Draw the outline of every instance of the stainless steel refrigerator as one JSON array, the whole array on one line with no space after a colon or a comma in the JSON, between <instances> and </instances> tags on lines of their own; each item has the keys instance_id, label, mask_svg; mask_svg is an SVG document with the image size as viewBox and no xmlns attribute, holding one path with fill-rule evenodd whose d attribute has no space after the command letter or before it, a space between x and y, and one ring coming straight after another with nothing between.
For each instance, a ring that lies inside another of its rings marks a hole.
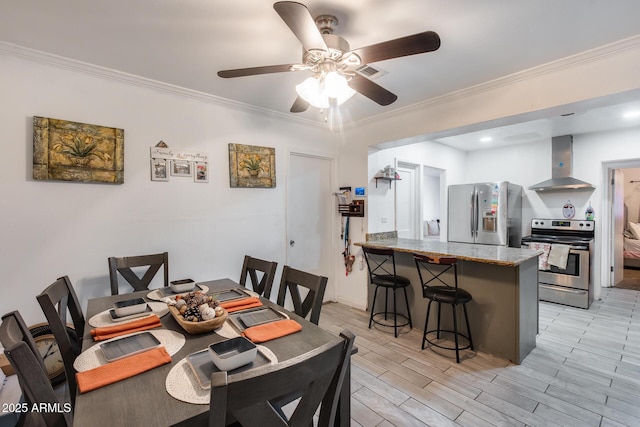
<instances>
[{"instance_id":1,"label":"stainless steel refrigerator","mask_svg":"<svg viewBox=\"0 0 640 427\"><path fill-rule=\"evenodd\" d=\"M448 186L448 241L457 242L517 247L521 246L522 210L522 198L523 190L521 186L504 181L496 182L456 185Z\"/></svg>"}]
</instances>

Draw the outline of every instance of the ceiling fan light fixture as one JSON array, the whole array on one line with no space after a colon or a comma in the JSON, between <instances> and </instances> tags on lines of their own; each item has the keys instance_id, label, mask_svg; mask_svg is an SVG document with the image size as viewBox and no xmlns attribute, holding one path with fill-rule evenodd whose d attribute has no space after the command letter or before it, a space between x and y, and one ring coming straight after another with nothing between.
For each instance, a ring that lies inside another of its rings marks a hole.
<instances>
[{"instance_id":1,"label":"ceiling fan light fixture","mask_svg":"<svg viewBox=\"0 0 640 427\"><path fill-rule=\"evenodd\" d=\"M346 78L334 71L328 73L323 77L313 76L308 78L304 81L296 86L296 91L300 97L307 101L311 105L317 108L328 108L330 105L330 98L335 99L337 105L341 105L357 92L348 86Z\"/></svg>"}]
</instances>

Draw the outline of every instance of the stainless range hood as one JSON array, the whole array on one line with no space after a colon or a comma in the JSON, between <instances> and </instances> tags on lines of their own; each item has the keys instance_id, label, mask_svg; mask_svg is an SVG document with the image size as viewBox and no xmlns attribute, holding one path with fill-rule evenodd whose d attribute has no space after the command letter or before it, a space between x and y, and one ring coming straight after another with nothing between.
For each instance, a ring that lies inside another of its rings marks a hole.
<instances>
[{"instance_id":1,"label":"stainless range hood","mask_svg":"<svg viewBox=\"0 0 640 427\"><path fill-rule=\"evenodd\" d=\"M573 135L565 135L552 138L552 178L529 187L530 190L541 191L581 190L594 189L593 185L572 177L572 160L573 154L572 150L573 142Z\"/></svg>"}]
</instances>

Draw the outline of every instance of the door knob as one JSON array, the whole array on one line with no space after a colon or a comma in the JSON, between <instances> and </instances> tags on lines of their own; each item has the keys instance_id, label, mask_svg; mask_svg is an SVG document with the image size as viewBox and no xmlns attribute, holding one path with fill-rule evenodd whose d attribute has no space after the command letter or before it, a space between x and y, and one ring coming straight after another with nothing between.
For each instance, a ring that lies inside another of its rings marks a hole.
<instances>
[{"instance_id":1,"label":"door knob","mask_svg":"<svg viewBox=\"0 0 640 427\"><path fill-rule=\"evenodd\" d=\"M293 247L295 243L295 242L294 240L290 240L289 244L290 244L291 247Z\"/></svg>"}]
</instances>

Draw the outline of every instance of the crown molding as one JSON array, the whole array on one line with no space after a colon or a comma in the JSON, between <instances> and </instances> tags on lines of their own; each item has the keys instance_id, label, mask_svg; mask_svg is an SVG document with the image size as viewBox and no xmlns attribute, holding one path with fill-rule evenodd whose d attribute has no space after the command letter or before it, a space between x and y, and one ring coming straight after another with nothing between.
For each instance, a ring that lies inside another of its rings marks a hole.
<instances>
[{"instance_id":1,"label":"crown molding","mask_svg":"<svg viewBox=\"0 0 640 427\"><path fill-rule=\"evenodd\" d=\"M417 111L440 104L446 104L470 96L491 91L495 89L556 72L560 70L579 66L591 62L595 62L609 56L620 54L630 50L640 49L640 35L637 35L550 62L508 75L436 97L391 111L349 123L346 127L356 127L403 115L408 113Z\"/></svg>"},{"instance_id":2,"label":"crown molding","mask_svg":"<svg viewBox=\"0 0 640 427\"><path fill-rule=\"evenodd\" d=\"M0 54L5 54L40 63L114 81L120 82L150 89L221 106L243 112L298 122L305 125L326 128L326 125L303 117L291 115L209 94L175 85L104 67L17 45L0 41Z\"/></svg>"},{"instance_id":3,"label":"crown molding","mask_svg":"<svg viewBox=\"0 0 640 427\"><path fill-rule=\"evenodd\" d=\"M57 55L0 41L0 53L14 56L98 77L130 84L201 101L248 113L257 114L324 129L331 129L326 123L313 120L300 116L276 111L158 81ZM620 54L627 51L640 48L640 34L631 37L518 72L436 97L424 101L366 118L342 124L341 129L361 126L425 109L440 104L446 104L462 98L478 94L561 70L597 61L605 57Z\"/></svg>"}]
</instances>

